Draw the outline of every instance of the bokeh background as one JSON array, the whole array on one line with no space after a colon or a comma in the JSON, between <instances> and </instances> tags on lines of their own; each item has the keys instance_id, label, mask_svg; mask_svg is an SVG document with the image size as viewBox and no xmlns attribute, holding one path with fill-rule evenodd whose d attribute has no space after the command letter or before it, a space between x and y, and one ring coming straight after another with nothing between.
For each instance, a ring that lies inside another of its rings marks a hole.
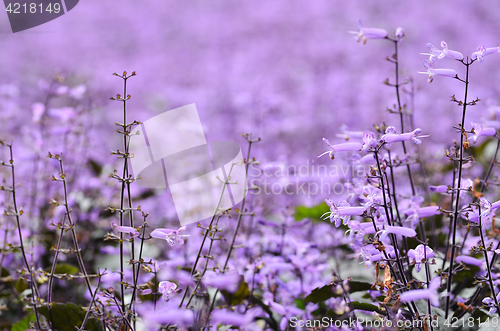
<instances>
[{"instance_id":1,"label":"bokeh background","mask_svg":"<svg viewBox=\"0 0 500 331\"><path fill-rule=\"evenodd\" d=\"M443 148L459 136L450 128L460 121L460 108L450 101L451 94L461 98L462 84L450 78L436 77L431 85L422 74L427 42L438 46L444 39L450 48L470 55L480 45L495 47L500 45L500 7L495 0L415 1L386 0L382 1L341 0L289 1L261 1L82 0L73 10L52 22L15 34L11 32L6 12L0 12L0 139L14 140L20 200L28 217L22 235L35 240L30 257L44 267L50 264L50 248L57 236L50 224L62 219L65 210L51 206L51 199L62 199L62 189L49 179L58 173L57 163L45 157L48 152L63 153L71 192L69 196L75 219L81 224L80 238L92 273L100 266L116 267L117 248L101 241L117 217L104 210L109 206L119 206L119 185L108 177L122 163L109 153L120 148L121 136L116 134L115 121L121 121L122 105L108 99L122 91L121 80L113 76L112 72L137 71L137 76L129 80L129 119L144 121L162 112L195 102L208 140L226 140L239 142L245 152L247 146L240 133L250 133L263 140L251 151L264 167L283 167L330 163L328 158L316 159L327 147L322 138L338 143L341 124L362 132L384 122L399 127L397 117L386 110L396 103L394 89L381 84L385 79L394 77L394 65L384 59L394 53L394 43L383 40L368 40L366 44L357 43L349 31L356 31L359 19L367 27L384 28L391 34L401 26L407 35L399 45L401 80L409 80L402 97L408 113L414 116L414 125L430 136L424 140L420 152L430 178L440 178L440 169L433 170L443 159ZM257 257L271 261L281 253L283 237L274 221L290 222L288 249L308 263L300 266L305 287L300 289L298 277L289 283L290 289L283 287L283 304L331 281L331 260L347 255L332 253L349 240L327 222L307 223L307 233L290 218L294 208L300 205L317 206L325 197L340 200L328 194L274 195L251 198L249 205L259 215L243 227L237 242L247 241L250 248L231 261L231 267L243 272ZM472 66L469 96L483 100L467 114L469 120L499 120L500 74L497 60ZM149 191L133 186L134 203L152 215L148 220L153 227L177 228L176 214L168 191ZM148 245L147 256L167 263L172 272L178 267L191 268L202 237L194 235L196 229L187 228L191 237L185 246L170 249L166 243ZM272 180L308 182L318 180L318 176L301 174ZM436 67L456 69L462 77L464 68L450 59L436 62ZM348 269L353 263L345 259L344 276L372 277L357 269ZM69 287L61 282L55 300L81 301L74 292L70 298L62 296ZM224 258L229 246L221 243L219 258ZM0 195L2 206L9 205L7 196ZM12 253L4 266L16 260ZM104 285L111 286L116 279L107 279ZM6 148L0 154L2 160L7 159ZM176 278L165 273L163 280ZM331 183L341 179L330 175ZM1 180L10 178L5 171ZM252 272L245 274L250 283Z\"/></svg>"},{"instance_id":2,"label":"bokeh background","mask_svg":"<svg viewBox=\"0 0 500 331\"><path fill-rule=\"evenodd\" d=\"M56 70L86 84L101 107L96 117L107 116L116 111L115 105L97 100L116 93L118 85L111 73L136 70L139 75L130 85L134 118L144 120L156 113L194 102L198 107L208 139L234 139L234 133L250 130L264 139L261 151L269 161L282 156L298 162L313 157L324 149L319 139L333 136L343 122L351 128L362 129L386 118L385 107L395 103L392 89L380 89L380 82L393 75L393 65L384 60L384 54L392 55L392 43L381 41L370 41L364 46L353 41L353 36L347 31L356 31L358 18L368 27L385 28L391 33L397 27L403 27L407 36L401 46L401 62L404 78L414 77L416 90L426 92L415 95L416 124L432 135L432 143L442 143L447 138L439 134L440 126L455 122L456 108L448 100L448 96L459 90L459 83L448 79L437 79L428 86L424 75L418 75L425 57L418 54L426 51L426 43L430 42L437 46L444 39L451 48L470 54L481 44L492 47L500 45L500 8L495 1L388 1L378 2L356 1L209 1L192 1L188 3L175 1L80 1L75 10L54 21L20 33L11 34L6 13L0 14L0 27L2 43L0 74L1 84L14 84L20 91L19 97L24 108L30 108L30 96L37 94L37 86L40 79L48 80ZM479 94L483 100L498 98L500 73L490 69L485 77L477 66L472 74L471 96ZM476 109L483 114L486 110L484 104ZM448 62L442 65L453 67L454 63Z\"/></svg>"}]
</instances>

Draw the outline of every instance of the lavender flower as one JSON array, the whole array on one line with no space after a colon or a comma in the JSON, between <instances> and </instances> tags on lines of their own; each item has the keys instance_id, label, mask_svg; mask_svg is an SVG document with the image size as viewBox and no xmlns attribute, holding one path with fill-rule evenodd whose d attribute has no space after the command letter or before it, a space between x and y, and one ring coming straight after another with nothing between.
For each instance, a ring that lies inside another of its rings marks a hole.
<instances>
[{"instance_id":1,"label":"lavender flower","mask_svg":"<svg viewBox=\"0 0 500 331\"><path fill-rule=\"evenodd\" d=\"M387 133L381 137L381 140L385 142L390 144L390 143L406 141L410 140L415 144L421 144L421 140L417 138L429 137L427 136L429 135L419 136L419 135L422 131L422 130L418 128L411 132L400 134L391 133Z\"/></svg>"},{"instance_id":2,"label":"lavender flower","mask_svg":"<svg viewBox=\"0 0 500 331\"><path fill-rule=\"evenodd\" d=\"M357 32L351 31L348 32L356 35L355 39L359 42L360 41L362 41L364 45L368 39L382 39L386 38L388 34L386 30L377 28L366 28L363 26L361 21L359 21L358 26L358 30Z\"/></svg>"},{"instance_id":3,"label":"lavender flower","mask_svg":"<svg viewBox=\"0 0 500 331\"><path fill-rule=\"evenodd\" d=\"M481 124L474 122L471 123L474 136L470 139L474 145L475 142L476 144L477 139L482 136L495 136L496 134L496 129L490 127L484 128Z\"/></svg>"},{"instance_id":4,"label":"lavender flower","mask_svg":"<svg viewBox=\"0 0 500 331\"><path fill-rule=\"evenodd\" d=\"M500 47L486 48L484 46L480 45L475 52L472 53L471 58L473 60L478 60L479 63L482 63L484 60L484 56L486 56L492 54L499 53L500 51Z\"/></svg>"},{"instance_id":5,"label":"lavender flower","mask_svg":"<svg viewBox=\"0 0 500 331\"><path fill-rule=\"evenodd\" d=\"M380 240L385 241L388 235L390 234L394 234L403 236L408 237L415 237L417 232L413 229L405 227L397 226L386 226L384 229L378 232L380 235Z\"/></svg>"},{"instance_id":6,"label":"lavender flower","mask_svg":"<svg viewBox=\"0 0 500 331\"><path fill-rule=\"evenodd\" d=\"M495 304L495 300L491 297L487 297L483 299L482 302L486 307L489 307L489 315L492 315L496 313L497 312L497 308ZM500 293L498 293L497 296L497 301L500 300Z\"/></svg>"},{"instance_id":7,"label":"lavender flower","mask_svg":"<svg viewBox=\"0 0 500 331\"><path fill-rule=\"evenodd\" d=\"M437 59L442 59L446 57L449 58L457 60L463 60L464 57L463 54L457 51L449 50L447 43L445 41L441 41L441 47L443 47L442 51L436 48L436 47L429 43L427 45L427 49L428 47L430 53L420 53L423 55L429 55L428 63L431 64Z\"/></svg>"},{"instance_id":8,"label":"lavender flower","mask_svg":"<svg viewBox=\"0 0 500 331\"><path fill-rule=\"evenodd\" d=\"M422 244L420 244L414 249L410 249L408 252L408 256L412 264L413 262L418 273L421 269L421 264L425 262L425 258L430 259L434 257L435 255L434 251L429 247ZM425 250L424 252L424 248L425 246Z\"/></svg>"},{"instance_id":9,"label":"lavender flower","mask_svg":"<svg viewBox=\"0 0 500 331\"><path fill-rule=\"evenodd\" d=\"M175 294L181 292L181 289L177 289L177 284L174 283L169 281L161 281L158 286L158 290L162 295L163 300L167 302L168 301L170 300L170 295Z\"/></svg>"},{"instance_id":10,"label":"lavender flower","mask_svg":"<svg viewBox=\"0 0 500 331\"><path fill-rule=\"evenodd\" d=\"M464 59L464 58L463 54L457 51L449 50L447 43L445 41L441 41L441 47L443 47L443 49L441 52L440 56L438 56L439 59L447 57L452 59L459 60L459 61Z\"/></svg>"},{"instance_id":11,"label":"lavender flower","mask_svg":"<svg viewBox=\"0 0 500 331\"><path fill-rule=\"evenodd\" d=\"M162 228L158 228L152 231L150 235L154 238L166 240L170 246L174 246L175 241L176 242L180 245L184 244L184 242L183 237L187 237L190 235L180 235L180 233L184 231L187 227L183 226L178 229L179 230L174 230Z\"/></svg>"},{"instance_id":12,"label":"lavender flower","mask_svg":"<svg viewBox=\"0 0 500 331\"><path fill-rule=\"evenodd\" d=\"M412 290L405 292L400 295L400 301L405 303L413 301L422 300L430 300L430 302L435 308L440 306L438 290L441 284L441 279L438 275L431 280L427 289L420 289Z\"/></svg>"},{"instance_id":13,"label":"lavender flower","mask_svg":"<svg viewBox=\"0 0 500 331\"><path fill-rule=\"evenodd\" d=\"M469 264L480 267L483 265L484 261L480 260L470 256L460 255L455 258L455 261L459 263L462 262L466 264Z\"/></svg>"},{"instance_id":14,"label":"lavender flower","mask_svg":"<svg viewBox=\"0 0 500 331\"><path fill-rule=\"evenodd\" d=\"M216 273L211 273L204 276L203 283L207 286L215 287L220 290L225 290L231 293L237 292L239 286L241 282L241 275L236 272L232 271L233 272L214 274Z\"/></svg>"},{"instance_id":15,"label":"lavender flower","mask_svg":"<svg viewBox=\"0 0 500 331\"><path fill-rule=\"evenodd\" d=\"M458 76L456 71L452 69L437 69L433 68L430 62L426 61L425 60L424 65L427 69L427 71L425 72L419 72L419 73L428 75L428 83L432 82L434 78L434 76L439 76L455 78Z\"/></svg>"},{"instance_id":16,"label":"lavender flower","mask_svg":"<svg viewBox=\"0 0 500 331\"><path fill-rule=\"evenodd\" d=\"M378 142L374 135L371 131L366 131L363 136L363 145L360 152L367 153L370 148L375 147L377 146Z\"/></svg>"},{"instance_id":17,"label":"lavender flower","mask_svg":"<svg viewBox=\"0 0 500 331\"><path fill-rule=\"evenodd\" d=\"M325 152L318 156L318 158L326 154L329 154L330 158L334 160L334 154L335 152L344 151L360 151L363 145L361 143L357 142L351 142L338 144L334 145L330 144L330 143L327 139L323 138L324 141L329 145L330 149L330 151Z\"/></svg>"},{"instance_id":18,"label":"lavender flower","mask_svg":"<svg viewBox=\"0 0 500 331\"><path fill-rule=\"evenodd\" d=\"M432 192L437 193L448 193L449 187L450 186L444 185L439 185L437 186L429 186L429 190Z\"/></svg>"},{"instance_id":19,"label":"lavender flower","mask_svg":"<svg viewBox=\"0 0 500 331\"><path fill-rule=\"evenodd\" d=\"M404 29L401 27L397 27L399 28L396 28L395 32L395 36L398 40L404 37L405 36Z\"/></svg>"},{"instance_id":20,"label":"lavender flower","mask_svg":"<svg viewBox=\"0 0 500 331\"><path fill-rule=\"evenodd\" d=\"M139 231L135 228L128 226L120 226L118 225L114 222L111 223L112 228L118 231L119 232L127 233L132 237L138 237L139 235Z\"/></svg>"},{"instance_id":21,"label":"lavender flower","mask_svg":"<svg viewBox=\"0 0 500 331\"><path fill-rule=\"evenodd\" d=\"M340 134L335 135L340 138L347 140L345 141L352 139L352 138L357 139L362 139L364 134L364 132L362 131L350 131L346 125L345 124L341 126L340 129L343 132Z\"/></svg>"},{"instance_id":22,"label":"lavender flower","mask_svg":"<svg viewBox=\"0 0 500 331\"><path fill-rule=\"evenodd\" d=\"M339 227L342 221L343 224L347 224L347 220L352 216L356 215L358 216L362 215L365 211L365 207L351 207L349 203L345 201L340 202L337 207L330 199L326 199L325 201L330 208L330 212L325 213L322 217L325 218L330 218L330 221L335 223L335 227Z\"/></svg>"}]
</instances>

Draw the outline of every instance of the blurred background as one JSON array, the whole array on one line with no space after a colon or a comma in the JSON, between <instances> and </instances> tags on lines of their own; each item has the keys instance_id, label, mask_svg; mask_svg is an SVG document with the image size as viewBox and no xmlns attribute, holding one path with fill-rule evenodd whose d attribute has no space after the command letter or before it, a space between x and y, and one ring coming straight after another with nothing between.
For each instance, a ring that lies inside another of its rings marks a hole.
<instances>
[{"instance_id":1,"label":"blurred background","mask_svg":"<svg viewBox=\"0 0 500 331\"><path fill-rule=\"evenodd\" d=\"M383 85L384 80L394 81L395 67L385 58L394 54L394 44L386 40L368 40L364 46L348 31L356 31L360 19L366 27L387 29L390 37L401 26L407 35L399 45L400 79L409 83L403 87L402 100L406 107L406 125L423 128L421 133L430 135L420 146L420 158L424 160L430 184L451 184L449 162L443 162L443 149L460 136L451 127L460 122L461 108L449 100L454 93L462 100L463 84L451 78L436 77L430 85L422 74L427 42L439 47L442 39L453 49L470 56L478 46L495 47L500 46L500 7L494 0L417 1L385 0L246 1L86 0L58 19L13 35L6 12L0 12L0 139L14 140L19 205L24 207L23 236L30 239L30 259L45 269L52 262L51 248L58 236L52 223L64 221L65 209L52 203L64 199L62 185L50 179L59 174L58 162L45 156L62 152L69 189L68 196L88 270L94 273L99 266L117 270L118 254L116 243L102 242L117 217L106 208L120 205L120 184L108 176L124 165L110 153L123 145L114 123L122 121L122 104L108 100L123 90L122 80L111 74L136 71L127 86L132 98L128 103L129 120L145 121L157 114L195 102L208 141L223 140L239 142L245 156L248 146L241 132L263 139L251 149L261 168L275 175L261 177L282 188L303 183L341 183L340 191L332 192L252 195L247 206L258 215L247 219L236 240L249 246L230 262L252 284L252 264L262 258L271 264L283 253L297 254L297 261L306 261L281 295L288 304L331 281L333 265L345 275L371 282L374 276L352 260L345 229L335 230L328 220L321 222L320 217L329 207L312 208L329 197L337 203L345 193L341 172L313 173L313 166L334 164L328 157L316 158L328 149L322 138L339 144L342 124L354 131L374 130L372 125L385 123L399 128L399 117L386 111L397 103L394 88ZM467 128L474 119L500 129L500 74L498 53L471 67L469 97L482 99L467 115ZM145 256L169 265L163 272L190 270L203 237L193 223L184 232L190 236L185 246L170 247L160 240L146 245ZM150 213L149 226L177 229L179 225L169 190L147 190L132 184L133 204ZM67 283L57 282L55 301L82 301L82 291L70 291ZM448 59L435 62L436 68L454 68L463 79L464 67L458 62ZM23 262L13 254L4 254L3 266L16 270ZM0 238L3 249L18 240L2 228ZM220 265L230 245L222 241L214 265ZM409 190L404 168L397 179L403 195ZM2 185L10 186L10 170L1 168ZM488 154L493 146L487 141L474 155ZM9 319L13 324L23 314L18 304ZM9 194L0 194L2 209L11 205ZM236 222L227 220L224 236L229 237ZM334 159L336 165L346 165L347 153ZM9 160L8 148L0 148L0 160ZM484 169L477 168L466 174L473 179ZM292 217L301 207L306 208L305 215ZM112 286L117 278L103 280L105 286ZM161 280L180 278L172 275L159 275ZM0 214L0 222L8 224L8 218ZM364 172L346 177L366 177ZM426 195L421 186L416 193ZM488 157L477 160L484 165ZM291 262L280 257L279 263Z\"/></svg>"},{"instance_id":2,"label":"blurred background","mask_svg":"<svg viewBox=\"0 0 500 331\"><path fill-rule=\"evenodd\" d=\"M407 35L400 45L401 80L412 81L404 87L403 102L414 115L414 125L431 136L424 141L428 160L441 158L443 147L454 138L454 131L441 129L458 124L460 108L449 101L452 94L462 94L461 82L438 76L431 85L418 71L424 71L423 63L429 42L438 47L444 39L450 48L470 55L480 45L492 47L500 45L500 7L493 1L472 2L464 0L449 2L424 1L416 2L387 1L381 2L351 1L209 1L180 2L176 1L101 1L83 0L70 12L51 22L16 34L11 32L6 13L0 14L0 37L2 41L0 80L2 86L1 135L16 138L25 150L45 155L48 150L57 152L62 141L51 133L41 134L33 105L46 102L54 72L65 77L65 83L77 98L69 103L55 101L47 108L67 109L51 111L53 130L65 131L65 124L74 122L72 109L76 112L86 109L80 129L87 134L85 155L101 166L114 162L108 152L121 144L113 124L121 118L120 105L109 101L109 97L122 91L121 82L111 73L134 70L139 74L128 83L132 100L129 104L130 118L142 121L162 112L187 104L196 103L207 139L245 142L238 136L243 132L250 132L264 140L253 153L264 165L296 165L328 163L328 159L315 159L328 147L320 140L324 137L333 142L339 142L340 125L346 124L350 130L367 130L377 123L398 124L398 117L386 111L396 103L394 89L381 84L387 78L394 79L394 65L384 59L394 53L393 43L383 40L370 40L364 45L357 43L349 31L356 31L359 19L367 27L384 28L391 34L401 26ZM477 64L471 73L470 97L480 97L483 101L468 114L468 120L492 117L499 95L500 72L485 64ZM451 60L441 60L435 67L454 68L463 76L463 67ZM302 197L300 203L315 204L323 198ZM26 165L26 171L33 174L33 169ZM76 103L86 104L77 108Z\"/></svg>"}]
</instances>

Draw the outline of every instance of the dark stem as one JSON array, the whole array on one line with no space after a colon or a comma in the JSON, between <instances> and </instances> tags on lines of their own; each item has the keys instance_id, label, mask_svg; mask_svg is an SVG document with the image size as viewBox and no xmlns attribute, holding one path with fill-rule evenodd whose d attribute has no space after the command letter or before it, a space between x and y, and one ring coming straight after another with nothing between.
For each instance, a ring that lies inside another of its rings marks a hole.
<instances>
[{"instance_id":1,"label":"dark stem","mask_svg":"<svg viewBox=\"0 0 500 331\"><path fill-rule=\"evenodd\" d=\"M445 311L445 319L448 317L450 305L451 295L451 287L452 283L456 244L456 237L458 218L459 213L460 191L457 191L455 203L455 208L453 216L452 239L451 250L450 265L448 273L447 286L447 293ZM471 63L467 62L463 62L466 67L465 90L463 104L463 109L461 126L460 147L459 163L458 172L458 179L457 188L460 189L461 185L462 170L464 158L463 157L464 148L463 144L464 140L464 130L466 112L467 104L467 97L469 81L469 67Z\"/></svg>"}]
</instances>

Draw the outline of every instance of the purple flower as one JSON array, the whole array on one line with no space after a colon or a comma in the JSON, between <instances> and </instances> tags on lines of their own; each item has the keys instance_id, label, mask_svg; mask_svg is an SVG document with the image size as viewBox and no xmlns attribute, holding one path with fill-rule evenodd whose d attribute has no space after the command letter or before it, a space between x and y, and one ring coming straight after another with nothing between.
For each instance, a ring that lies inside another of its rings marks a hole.
<instances>
[{"instance_id":1,"label":"purple flower","mask_svg":"<svg viewBox=\"0 0 500 331\"><path fill-rule=\"evenodd\" d=\"M170 297L171 293L172 294L180 293L181 289L177 289L177 284L167 281L161 281L159 284L158 288L158 292L162 294L162 297L164 301L169 301Z\"/></svg>"},{"instance_id":2,"label":"purple flower","mask_svg":"<svg viewBox=\"0 0 500 331\"><path fill-rule=\"evenodd\" d=\"M367 39L382 39L386 38L388 34L386 30L377 28L366 28L363 26L361 21L359 21L358 26L358 32L350 31L349 32L357 35L356 36L355 38L358 42L361 41L365 44Z\"/></svg>"},{"instance_id":3,"label":"purple flower","mask_svg":"<svg viewBox=\"0 0 500 331\"><path fill-rule=\"evenodd\" d=\"M437 193L446 193L448 192L449 186L445 185L439 185L437 186L429 186L429 190L432 192Z\"/></svg>"},{"instance_id":4,"label":"purple flower","mask_svg":"<svg viewBox=\"0 0 500 331\"><path fill-rule=\"evenodd\" d=\"M457 60L463 60L464 57L463 54L457 51L449 50L448 47L447 43L445 41L441 41L441 47L443 47L443 49L439 58L440 59L445 57Z\"/></svg>"},{"instance_id":5,"label":"purple flower","mask_svg":"<svg viewBox=\"0 0 500 331\"><path fill-rule=\"evenodd\" d=\"M337 207L330 199L325 199L325 201L330 208L330 212L325 213L322 217L327 218L329 217L331 222L335 222L335 227L339 227L342 221L343 224L347 224L347 220L350 219L350 216L358 216L362 215L365 211L365 207L351 207L350 204L345 201L340 202Z\"/></svg>"},{"instance_id":6,"label":"purple flower","mask_svg":"<svg viewBox=\"0 0 500 331\"><path fill-rule=\"evenodd\" d=\"M214 287L220 290L225 290L231 293L233 293L237 291L239 287L241 280L241 275L234 271L232 272L215 274L213 273L208 274L204 277L203 282L206 286Z\"/></svg>"},{"instance_id":7,"label":"purple flower","mask_svg":"<svg viewBox=\"0 0 500 331\"><path fill-rule=\"evenodd\" d=\"M364 143L361 149L361 150L363 153L367 153L370 147L376 147L378 142L374 135L371 131L366 131L363 136L363 141Z\"/></svg>"},{"instance_id":8,"label":"purple flower","mask_svg":"<svg viewBox=\"0 0 500 331\"><path fill-rule=\"evenodd\" d=\"M500 47L486 48L484 46L480 45L475 52L472 53L471 58L472 60L476 60L477 59L481 64L484 60L484 56L486 56L492 54L499 53L500 51Z\"/></svg>"},{"instance_id":9,"label":"purple flower","mask_svg":"<svg viewBox=\"0 0 500 331\"><path fill-rule=\"evenodd\" d=\"M489 310L489 314L492 315L496 313L497 312L497 308L495 305L495 301L491 297L487 297L482 300L482 303L486 306L490 308ZM498 294L497 295L497 300L500 300L500 293Z\"/></svg>"},{"instance_id":10,"label":"purple flower","mask_svg":"<svg viewBox=\"0 0 500 331\"><path fill-rule=\"evenodd\" d=\"M440 214L439 206L429 206L425 207L420 207L412 209L405 211L405 213L407 216L416 214L419 218L423 218L432 216Z\"/></svg>"},{"instance_id":11,"label":"purple flower","mask_svg":"<svg viewBox=\"0 0 500 331\"><path fill-rule=\"evenodd\" d=\"M428 63L431 64L437 59L450 58L457 60L463 60L463 54L457 51L449 50L447 43L445 41L441 41L441 47L443 47L442 51L436 48L436 47L429 43L427 45L427 49L428 47L430 53L420 53L423 55L429 55Z\"/></svg>"},{"instance_id":12,"label":"purple flower","mask_svg":"<svg viewBox=\"0 0 500 331\"><path fill-rule=\"evenodd\" d=\"M410 249L408 252L408 258L409 256L411 262L414 263L416 268L417 272L420 272L421 268L421 264L426 258L428 259L432 258L436 255L430 247L420 244L414 249ZM424 252L424 248L425 246L425 250Z\"/></svg>"},{"instance_id":13,"label":"purple flower","mask_svg":"<svg viewBox=\"0 0 500 331\"><path fill-rule=\"evenodd\" d=\"M482 209L481 212L482 210L480 217L485 217L489 216L492 211L493 206L491 202L485 198L481 196L480 201L480 205Z\"/></svg>"},{"instance_id":14,"label":"purple flower","mask_svg":"<svg viewBox=\"0 0 500 331\"><path fill-rule=\"evenodd\" d=\"M139 231L135 228L128 226L120 226L118 225L114 222L111 223L112 228L118 231L119 232L128 233L130 236L135 237L139 236Z\"/></svg>"},{"instance_id":15,"label":"purple flower","mask_svg":"<svg viewBox=\"0 0 500 331\"><path fill-rule=\"evenodd\" d=\"M495 136L496 134L496 129L491 127L487 128L483 128L481 124L474 122L471 123L473 130L474 135L471 139L472 143L476 143L477 139L481 136Z\"/></svg>"},{"instance_id":16,"label":"purple flower","mask_svg":"<svg viewBox=\"0 0 500 331\"><path fill-rule=\"evenodd\" d=\"M395 36L398 40L404 37L405 35L404 31L402 27L397 27L399 28L396 28L395 32Z\"/></svg>"},{"instance_id":17,"label":"purple flower","mask_svg":"<svg viewBox=\"0 0 500 331\"><path fill-rule=\"evenodd\" d=\"M216 325L218 324L229 325L238 327L245 326L251 323L255 317L254 314L256 313L249 312L242 314L223 309L218 309L211 313L211 318L212 322Z\"/></svg>"},{"instance_id":18,"label":"purple flower","mask_svg":"<svg viewBox=\"0 0 500 331\"><path fill-rule=\"evenodd\" d=\"M343 133L335 135L340 138L342 138L346 140L350 140L352 138L358 139L362 139L364 134L364 132L362 131L349 131L347 126L345 124L340 127L340 128L342 132Z\"/></svg>"},{"instance_id":19,"label":"purple flower","mask_svg":"<svg viewBox=\"0 0 500 331\"><path fill-rule=\"evenodd\" d=\"M389 144L395 142L407 141L410 140L416 144L421 144L421 140L417 138L429 137L428 136L428 135L423 136L419 136L419 135L422 131L422 130L418 128L414 130L414 131L402 134L388 133L382 136L381 140Z\"/></svg>"},{"instance_id":20,"label":"purple flower","mask_svg":"<svg viewBox=\"0 0 500 331\"><path fill-rule=\"evenodd\" d=\"M389 234L394 234L403 236L408 237L415 237L417 232L413 229L405 227L397 226L385 226L385 229L382 230L378 232L380 235L380 239L381 241L385 241L385 240Z\"/></svg>"},{"instance_id":21,"label":"purple flower","mask_svg":"<svg viewBox=\"0 0 500 331\"><path fill-rule=\"evenodd\" d=\"M440 58L439 56L441 55L441 51L431 44L429 42L426 46L429 50L430 53L420 53L423 55L429 55L429 59L425 62L427 62L430 64L434 63L434 62L436 58Z\"/></svg>"},{"instance_id":22,"label":"purple flower","mask_svg":"<svg viewBox=\"0 0 500 331\"><path fill-rule=\"evenodd\" d=\"M358 142L352 142L344 143L333 145L325 138L322 139L329 145L329 146L331 150L323 153L322 154L318 156L318 158L326 154L329 154L330 158L334 160L334 154L335 152L344 151L360 151L362 147L362 144Z\"/></svg>"},{"instance_id":23,"label":"purple flower","mask_svg":"<svg viewBox=\"0 0 500 331\"><path fill-rule=\"evenodd\" d=\"M483 261L470 256L466 256L462 255L456 257L455 261L459 263L464 262L462 263L474 265L479 267L483 265Z\"/></svg>"},{"instance_id":24,"label":"purple flower","mask_svg":"<svg viewBox=\"0 0 500 331\"><path fill-rule=\"evenodd\" d=\"M179 309L177 304L171 303L167 303L160 306L155 309L152 303L148 302L144 302L143 304L137 306L138 313L142 316L142 320L150 327L149 330L158 330L160 329L159 325L154 324L175 324L178 326L187 326L192 325L194 317L193 315L193 311L189 309Z\"/></svg>"},{"instance_id":25,"label":"purple flower","mask_svg":"<svg viewBox=\"0 0 500 331\"><path fill-rule=\"evenodd\" d=\"M419 73L428 75L428 83L432 82L434 78L434 76L441 76L454 78L458 76L455 70L451 69L438 69L432 68L432 66L430 62L426 61L425 60L424 65L427 69L427 71L425 72L419 72Z\"/></svg>"},{"instance_id":26,"label":"purple flower","mask_svg":"<svg viewBox=\"0 0 500 331\"><path fill-rule=\"evenodd\" d=\"M188 235L180 235L180 233L184 231L187 227L183 226L178 229L179 230L174 230L162 228L159 228L152 231L150 235L154 238L166 240L170 246L174 246L174 240L180 245L184 244L183 236L184 237L190 236Z\"/></svg>"},{"instance_id":27,"label":"purple flower","mask_svg":"<svg viewBox=\"0 0 500 331\"><path fill-rule=\"evenodd\" d=\"M405 292L400 295L400 301L404 303L419 300L430 300L430 303L435 307L439 307L440 304L439 299L439 295L437 291L441 284L441 277L434 277L429 284L427 289L418 289Z\"/></svg>"}]
</instances>

